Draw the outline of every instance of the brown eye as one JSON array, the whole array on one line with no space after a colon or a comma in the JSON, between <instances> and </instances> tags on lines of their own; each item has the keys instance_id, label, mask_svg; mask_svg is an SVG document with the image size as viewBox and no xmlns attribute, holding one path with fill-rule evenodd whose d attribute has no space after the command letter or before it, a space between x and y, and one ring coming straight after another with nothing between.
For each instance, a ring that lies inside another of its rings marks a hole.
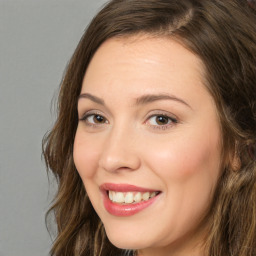
<instances>
[{"instance_id":1,"label":"brown eye","mask_svg":"<svg viewBox=\"0 0 256 256\"><path fill-rule=\"evenodd\" d=\"M170 128L174 125L178 123L177 119L173 117L172 117L165 115L157 114L149 117L146 123L150 126L155 129L162 129L167 130L165 129Z\"/></svg>"},{"instance_id":2,"label":"brown eye","mask_svg":"<svg viewBox=\"0 0 256 256\"><path fill-rule=\"evenodd\" d=\"M171 118L167 116L161 115L153 115L155 116L151 116L149 119L148 123L153 126L162 126L167 125L172 122Z\"/></svg>"},{"instance_id":3,"label":"brown eye","mask_svg":"<svg viewBox=\"0 0 256 256\"><path fill-rule=\"evenodd\" d=\"M93 122L96 123L105 123L106 121L107 120L103 117L99 115L92 115Z\"/></svg>"},{"instance_id":4,"label":"brown eye","mask_svg":"<svg viewBox=\"0 0 256 256\"><path fill-rule=\"evenodd\" d=\"M87 115L86 115L82 118L79 120L84 121L85 121L86 124L91 125L97 125L104 124L108 123L108 120L104 117L102 115L96 114L89 114Z\"/></svg>"},{"instance_id":5,"label":"brown eye","mask_svg":"<svg viewBox=\"0 0 256 256\"><path fill-rule=\"evenodd\" d=\"M169 119L168 117L164 116L156 116L156 120L155 120L158 125L164 125L168 124L170 120Z\"/></svg>"}]
</instances>

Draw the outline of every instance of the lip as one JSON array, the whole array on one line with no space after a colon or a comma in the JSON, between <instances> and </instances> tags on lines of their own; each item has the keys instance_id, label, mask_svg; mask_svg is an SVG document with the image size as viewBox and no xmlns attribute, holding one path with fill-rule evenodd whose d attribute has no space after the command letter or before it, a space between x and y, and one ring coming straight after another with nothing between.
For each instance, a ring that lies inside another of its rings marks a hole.
<instances>
[{"instance_id":1,"label":"lip","mask_svg":"<svg viewBox=\"0 0 256 256\"><path fill-rule=\"evenodd\" d=\"M160 191L136 186L128 184L119 184L105 183L100 186L100 189L103 195L103 202L104 206L108 213L112 214L111 215L123 217L131 216L135 214L140 212L148 207L158 200L159 196L161 193ZM138 203L126 204L118 204L111 201L108 196L108 192L109 190L113 191L126 192L136 192L134 191L141 192L160 192L159 194L152 198L146 201L142 201Z\"/></svg>"},{"instance_id":2,"label":"lip","mask_svg":"<svg viewBox=\"0 0 256 256\"><path fill-rule=\"evenodd\" d=\"M101 191L102 190L109 191L109 190L113 191L124 192L157 192L159 191L155 190L147 188L139 187L134 185L126 184L117 184L109 183L105 183L100 186Z\"/></svg>"}]
</instances>

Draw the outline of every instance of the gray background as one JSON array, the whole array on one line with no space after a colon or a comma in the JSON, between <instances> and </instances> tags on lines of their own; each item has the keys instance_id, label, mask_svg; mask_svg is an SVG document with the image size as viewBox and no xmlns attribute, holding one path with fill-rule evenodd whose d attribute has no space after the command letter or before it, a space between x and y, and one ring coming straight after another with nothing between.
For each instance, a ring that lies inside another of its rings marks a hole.
<instances>
[{"instance_id":1,"label":"gray background","mask_svg":"<svg viewBox=\"0 0 256 256\"><path fill-rule=\"evenodd\" d=\"M51 100L57 93L64 69L88 23L106 0L5 0L0 0L0 256L44 256L48 254L51 245L51 241L44 222L44 215L49 206L54 190L50 190L44 164L41 158L41 140L46 131L52 126L55 115L51 110Z\"/></svg>"}]
</instances>

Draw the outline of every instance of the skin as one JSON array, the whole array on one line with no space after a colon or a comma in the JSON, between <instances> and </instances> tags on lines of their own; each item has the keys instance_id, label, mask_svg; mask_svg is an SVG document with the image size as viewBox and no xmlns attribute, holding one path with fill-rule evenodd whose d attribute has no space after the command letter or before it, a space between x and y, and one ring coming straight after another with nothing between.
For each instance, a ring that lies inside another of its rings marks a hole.
<instances>
[{"instance_id":1,"label":"skin","mask_svg":"<svg viewBox=\"0 0 256 256\"><path fill-rule=\"evenodd\" d=\"M79 121L74 144L74 161L93 206L103 223L108 237L115 246L122 248L138 249L139 255L148 256L203 255L203 243L207 230L207 221L206 217L221 169L220 143L221 139L220 127L216 108L214 101L203 83L203 65L199 58L171 39L139 35L126 38L112 38L102 44L92 59L84 77L81 94L88 93L103 100L105 105L86 97L81 97L78 101L78 109ZM107 212L103 204L102 195L98 187L104 183L125 183L157 190L162 192L154 204L133 216L125 217L114 216ZM136 99L146 95L161 95L170 95L176 99L160 99L145 103L136 104ZM170 116L163 122L159 122L159 116ZM84 118L88 113L89 117Z\"/></svg>"}]
</instances>

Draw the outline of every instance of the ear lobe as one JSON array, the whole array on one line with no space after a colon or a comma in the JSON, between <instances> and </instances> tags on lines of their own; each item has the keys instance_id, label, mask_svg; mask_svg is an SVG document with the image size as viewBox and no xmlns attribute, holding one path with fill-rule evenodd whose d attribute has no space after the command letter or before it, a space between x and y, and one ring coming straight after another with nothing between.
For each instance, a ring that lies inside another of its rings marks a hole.
<instances>
[{"instance_id":1,"label":"ear lobe","mask_svg":"<svg viewBox=\"0 0 256 256\"><path fill-rule=\"evenodd\" d=\"M231 170L236 171L240 170L241 166L241 161L237 154L237 152L233 157L233 159L231 159L230 164Z\"/></svg>"},{"instance_id":2,"label":"ear lobe","mask_svg":"<svg viewBox=\"0 0 256 256\"><path fill-rule=\"evenodd\" d=\"M238 142L236 142L235 145L234 150L230 150L227 156L226 167L227 165L228 169L232 170L233 171L237 171L241 169L241 161L238 151L239 153L238 148Z\"/></svg>"}]
</instances>

